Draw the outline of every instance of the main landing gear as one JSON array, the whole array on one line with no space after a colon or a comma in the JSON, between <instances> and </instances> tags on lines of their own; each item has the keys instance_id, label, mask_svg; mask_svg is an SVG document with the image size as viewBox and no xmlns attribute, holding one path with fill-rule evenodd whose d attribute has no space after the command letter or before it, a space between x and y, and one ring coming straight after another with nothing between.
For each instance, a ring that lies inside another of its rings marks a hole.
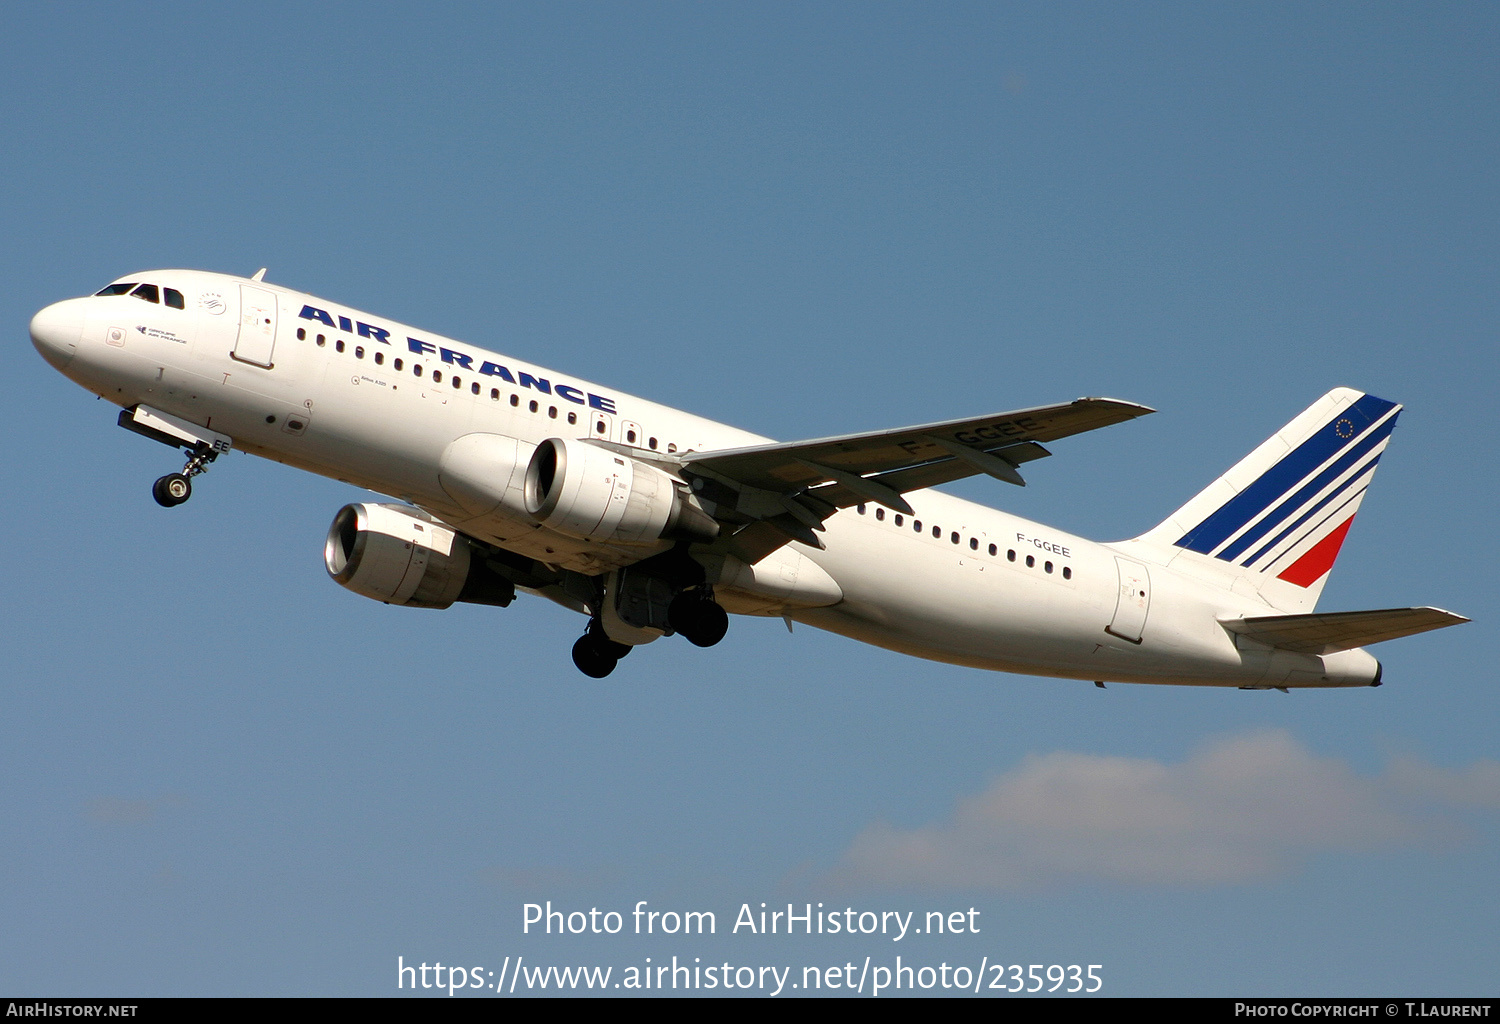
<instances>
[{"instance_id":1,"label":"main landing gear","mask_svg":"<svg viewBox=\"0 0 1500 1024\"><path fill-rule=\"evenodd\" d=\"M593 678L604 678L614 670L619 660L629 654L632 648L628 645L610 641L598 619L592 619L585 633L573 644L572 657L576 667L585 674Z\"/></svg>"},{"instance_id":2,"label":"main landing gear","mask_svg":"<svg viewBox=\"0 0 1500 1024\"><path fill-rule=\"evenodd\" d=\"M191 478L206 472L207 466L217 458L218 453L206 444L200 443L193 448L186 450L189 457L182 471L161 477L153 484L152 495L156 502L163 507L174 507L187 501L191 496L192 491Z\"/></svg>"},{"instance_id":3,"label":"main landing gear","mask_svg":"<svg viewBox=\"0 0 1500 1024\"><path fill-rule=\"evenodd\" d=\"M672 601L668 610L668 618L673 631L679 633L697 647L713 647L725 637L729 625L727 612L702 589L681 591Z\"/></svg>"},{"instance_id":4,"label":"main landing gear","mask_svg":"<svg viewBox=\"0 0 1500 1024\"><path fill-rule=\"evenodd\" d=\"M662 631L678 633L698 647L711 647L723 640L728 628L728 614L713 598L710 589L700 587L679 592L667 607L666 622ZM592 678L601 679L612 673L619 661L634 648L615 641L606 634L601 617L592 617L585 632L572 646L572 658L579 670Z\"/></svg>"}]
</instances>

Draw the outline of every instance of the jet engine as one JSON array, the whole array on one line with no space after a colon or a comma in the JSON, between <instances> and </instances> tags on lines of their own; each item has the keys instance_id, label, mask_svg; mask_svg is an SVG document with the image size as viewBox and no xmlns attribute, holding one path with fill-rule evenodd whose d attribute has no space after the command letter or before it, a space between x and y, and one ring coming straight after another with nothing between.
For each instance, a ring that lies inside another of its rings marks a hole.
<instances>
[{"instance_id":1,"label":"jet engine","mask_svg":"<svg viewBox=\"0 0 1500 1024\"><path fill-rule=\"evenodd\" d=\"M525 505L527 512L549 529L587 541L633 545L651 545L663 539L711 540L718 534L718 524L695 503L685 485L652 465L579 440L551 438L541 443L533 454L525 475Z\"/></svg>"},{"instance_id":2,"label":"jet engine","mask_svg":"<svg viewBox=\"0 0 1500 1024\"><path fill-rule=\"evenodd\" d=\"M325 566L330 576L341 585L361 595L389 604L440 609L462 602L507 606L515 596L515 585L492 570L467 538L412 507L380 504L350 504L339 511L330 527L325 546Z\"/></svg>"}]
</instances>

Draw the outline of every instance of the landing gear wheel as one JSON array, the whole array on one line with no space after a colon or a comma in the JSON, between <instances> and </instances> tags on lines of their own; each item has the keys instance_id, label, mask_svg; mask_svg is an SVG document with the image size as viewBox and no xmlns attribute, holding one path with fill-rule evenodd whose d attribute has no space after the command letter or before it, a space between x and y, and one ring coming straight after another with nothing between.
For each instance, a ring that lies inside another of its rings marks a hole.
<instances>
[{"instance_id":1,"label":"landing gear wheel","mask_svg":"<svg viewBox=\"0 0 1500 1024\"><path fill-rule=\"evenodd\" d=\"M191 483L189 478L183 474L175 473L160 477L153 485L152 494L157 503L164 507L174 507L183 503L191 497Z\"/></svg>"},{"instance_id":2,"label":"landing gear wheel","mask_svg":"<svg viewBox=\"0 0 1500 1024\"><path fill-rule=\"evenodd\" d=\"M633 648L629 645L619 643L609 638L602 626L597 620L593 620L590 624L584 638L588 640L600 654L618 661L628 655Z\"/></svg>"},{"instance_id":3,"label":"landing gear wheel","mask_svg":"<svg viewBox=\"0 0 1500 1024\"><path fill-rule=\"evenodd\" d=\"M586 633L575 642L572 648L572 657L576 667L587 676L598 679L606 677L613 671L618 663L618 659L602 652L596 646L589 634Z\"/></svg>"},{"instance_id":4,"label":"landing gear wheel","mask_svg":"<svg viewBox=\"0 0 1500 1024\"><path fill-rule=\"evenodd\" d=\"M692 592L685 592L675 597L669 608L669 621L674 631L681 634L693 644L700 647L712 647L723 639L728 630L728 616L724 609L711 599L706 599Z\"/></svg>"}]
</instances>

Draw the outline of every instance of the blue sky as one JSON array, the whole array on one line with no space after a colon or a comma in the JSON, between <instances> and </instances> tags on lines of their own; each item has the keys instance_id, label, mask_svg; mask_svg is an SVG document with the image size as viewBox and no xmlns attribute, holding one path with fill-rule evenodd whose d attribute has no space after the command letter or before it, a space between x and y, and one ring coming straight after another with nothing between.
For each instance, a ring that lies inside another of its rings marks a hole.
<instances>
[{"instance_id":1,"label":"blue sky","mask_svg":"<svg viewBox=\"0 0 1500 1024\"><path fill-rule=\"evenodd\" d=\"M804 966L849 962L1101 964L1106 994L1492 994L1500 939L1494 520L1497 216L1497 12L1488 5L542 5L28 5L10 8L4 44L0 226L10 251L0 297L13 357L0 434L14 538L0 605L9 624L0 741L0 989L10 994L395 994L397 959L498 967L504 958L623 967L678 958ZM1438 605L1473 617L1473 624L1378 647L1389 684L1377 690L1283 695L1089 684L992 674L912 660L808 629L742 618L712 651L668 641L640 650L603 683L579 676L566 653L582 622L543 600L430 612L379 606L331 584L318 560L328 521L358 490L239 454L218 462L182 509L158 509L148 489L175 456L113 425L114 411L49 369L25 336L32 311L139 268L186 267L247 274L264 265L271 280L787 440L1103 395L1151 404L1158 415L1057 443L1023 490L967 481L959 493L1100 540L1142 533L1331 386L1352 385L1407 406L1320 608ZM979 910L980 933L913 938L729 935L741 903L903 911ZM523 935L522 905L549 899L560 908L713 910L720 933L706 937Z\"/></svg>"}]
</instances>

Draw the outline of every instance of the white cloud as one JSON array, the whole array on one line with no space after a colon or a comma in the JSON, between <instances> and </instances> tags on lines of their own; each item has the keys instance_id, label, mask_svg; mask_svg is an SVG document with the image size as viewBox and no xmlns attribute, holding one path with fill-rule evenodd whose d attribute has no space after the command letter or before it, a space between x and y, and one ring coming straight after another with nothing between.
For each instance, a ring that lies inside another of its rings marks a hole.
<instances>
[{"instance_id":1,"label":"white cloud","mask_svg":"<svg viewBox=\"0 0 1500 1024\"><path fill-rule=\"evenodd\" d=\"M1432 815L1438 804L1500 808L1500 762L1482 761L1453 773L1413 758L1398 758L1378 777L1359 776L1340 759L1316 756L1284 731L1268 731L1216 741L1180 764L1063 752L1030 757L975 796L961 799L950 821L909 830L877 822L856 837L834 875L844 883L947 888L1029 889L1071 881L1102 880L1145 886L1197 886L1242 883L1288 870L1310 854L1328 851L1360 851L1417 841L1435 825Z\"/></svg>"}]
</instances>

